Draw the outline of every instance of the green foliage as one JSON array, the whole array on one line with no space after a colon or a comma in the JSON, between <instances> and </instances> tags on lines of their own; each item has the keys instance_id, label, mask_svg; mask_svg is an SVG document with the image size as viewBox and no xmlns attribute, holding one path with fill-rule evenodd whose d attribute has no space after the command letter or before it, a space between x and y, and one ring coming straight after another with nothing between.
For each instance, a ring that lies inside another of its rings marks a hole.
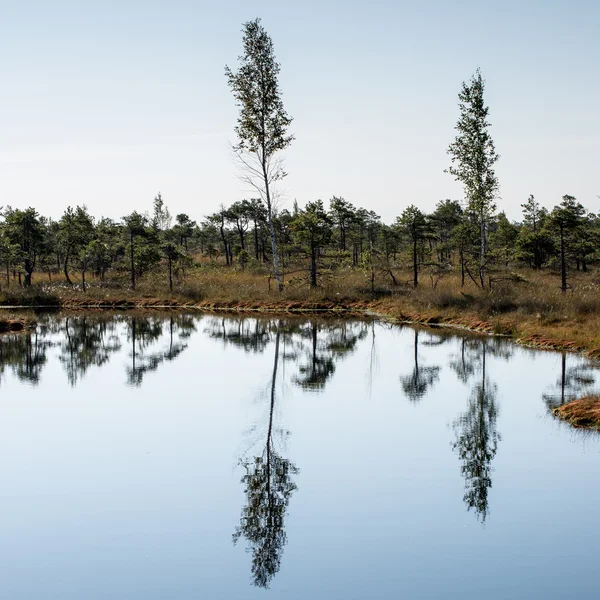
<instances>
[{"instance_id":1,"label":"green foliage","mask_svg":"<svg viewBox=\"0 0 600 600\"><path fill-rule=\"evenodd\" d=\"M159 191L153 202L153 213L151 221L151 226L157 231L164 231L169 229L171 225L171 215L163 200L161 193Z\"/></svg>"},{"instance_id":2,"label":"green foliage","mask_svg":"<svg viewBox=\"0 0 600 600\"><path fill-rule=\"evenodd\" d=\"M498 181L493 167L499 158L489 131L490 124L488 120L489 110L484 101L485 82L478 69L468 84L463 82L462 90L459 94L459 104L460 116L456 126L457 136L447 149L453 164L446 170L463 184L469 211L478 222L480 234L479 269L480 286L484 286L484 278L487 261L487 232L489 221L495 210L495 200L499 187Z\"/></svg>"},{"instance_id":3,"label":"green foliage","mask_svg":"<svg viewBox=\"0 0 600 600\"><path fill-rule=\"evenodd\" d=\"M272 40L258 19L243 24L243 54L238 57L240 65L235 73L229 67L225 68L226 77L240 111L235 131L238 137L237 150L255 153L262 158L267 158L289 146L294 138L286 131L293 120L284 109L278 83L280 67L275 58Z\"/></svg>"},{"instance_id":4,"label":"green foliage","mask_svg":"<svg viewBox=\"0 0 600 600\"><path fill-rule=\"evenodd\" d=\"M290 226L294 240L298 245L310 258L310 283L312 287L316 287L318 282L318 275L317 271L319 262L320 252L330 241L332 234L332 223L330 218L324 208L322 200L307 203L305 210L300 210L290 223Z\"/></svg>"},{"instance_id":5,"label":"green foliage","mask_svg":"<svg viewBox=\"0 0 600 600\"><path fill-rule=\"evenodd\" d=\"M280 67L275 58L272 40L260 23L260 19L246 22L243 26L243 53L239 58L239 67L236 73L226 66L225 71L226 77L240 111L235 129L239 142L233 148L238 158L243 180L255 189L265 203L271 244L273 267L279 290L283 289L282 279L279 270L279 254L274 222L273 185L286 176L281 161L276 159L276 155L288 147L295 138L287 132L293 119L285 111L279 89L278 78Z\"/></svg>"},{"instance_id":6,"label":"green foliage","mask_svg":"<svg viewBox=\"0 0 600 600\"><path fill-rule=\"evenodd\" d=\"M425 239L428 233L429 225L425 215L414 205L411 205L404 210L402 214L397 220L397 226L400 232L409 239L412 250L413 284L416 288L418 284L419 258L419 246Z\"/></svg>"},{"instance_id":7,"label":"green foliage","mask_svg":"<svg viewBox=\"0 0 600 600\"><path fill-rule=\"evenodd\" d=\"M493 255L501 265L503 262L505 267L508 267L510 262L514 259L515 253L515 244L519 234L519 227L509 221L504 212L502 212L497 216L494 228L490 236L490 245Z\"/></svg>"},{"instance_id":8,"label":"green foliage","mask_svg":"<svg viewBox=\"0 0 600 600\"><path fill-rule=\"evenodd\" d=\"M6 248L13 260L22 262L25 275L24 283L26 287L31 285L31 278L36 266L37 259L43 248L44 240L44 228L36 210L30 207L24 210L12 209L8 207L4 213L4 226L7 243Z\"/></svg>"}]
</instances>

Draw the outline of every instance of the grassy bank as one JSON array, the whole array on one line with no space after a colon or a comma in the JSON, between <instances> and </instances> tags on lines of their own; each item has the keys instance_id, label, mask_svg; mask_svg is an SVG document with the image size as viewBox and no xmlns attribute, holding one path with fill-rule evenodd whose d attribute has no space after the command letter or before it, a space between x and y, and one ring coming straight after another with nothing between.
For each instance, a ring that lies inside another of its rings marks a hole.
<instances>
[{"instance_id":1,"label":"grassy bank","mask_svg":"<svg viewBox=\"0 0 600 600\"><path fill-rule=\"evenodd\" d=\"M600 430L600 397L586 397L578 399L556 408L552 411L556 416L575 427Z\"/></svg>"},{"instance_id":2,"label":"grassy bank","mask_svg":"<svg viewBox=\"0 0 600 600\"><path fill-rule=\"evenodd\" d=\"M518 277L507 273L500 274L491 289L483 290L468 282L463 288L457 276L448 276L437 283L423 278L420 286L414 290L409 284L410 273L396 273L397 285L381 275L373 288L365 273L349 270L326 275L319 287L312 289L299 279L287 280L283 293L278 292L265 275L229 269L192 269L171 293L162 277L156 276L142 278L134 291L128 287L126 278L114 278L104 282L91 280L85 293L78 287L50 281L40 276L28 290L14 285L0 292L0 304L10 306L86 308L184 307L208 310L297 311L331 310L336 311L370 311L403 321L453 326L490 333L509 335L521 343L536 347L584 351L593 356L600 356L600 281L591 273L577 275L571 278L572 289L565 293L560 292L558 276L551 272L520 271Z\"/></svg>"}]
</instances>

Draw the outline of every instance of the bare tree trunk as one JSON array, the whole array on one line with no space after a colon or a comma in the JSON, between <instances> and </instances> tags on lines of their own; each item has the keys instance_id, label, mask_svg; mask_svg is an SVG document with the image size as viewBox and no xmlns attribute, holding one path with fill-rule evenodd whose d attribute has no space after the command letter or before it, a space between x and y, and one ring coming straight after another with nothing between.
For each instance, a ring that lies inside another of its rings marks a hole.
<instances>
[{"instance_id":1,"label":"bare tree trunk","mask_svg":"<svg viewBox=\"0 0 600 600\"><path fill-rule=\"evenodd\" d=\"M268 213L269 229L270 233L272 250L273 260L273 264L274 274L277 281L278 289L280 292L283 291L283 286L280 273L279 272L279 261L277 245L275 233L274 224L272 218L271 210L269 207Z\"/></svg>"},{"instance_id":2,"label":"bare tree trunk","mask_svg":"<svg viewBox=\"0 0 600 600\"><path fill-rule=\"evenodd\" d=\"M564 244L564 228L561 223L560 228L560 249L561 271L561 291L565 292L567 288L567 281L566 264Z\"/></svg>"},{"instance_id":3,"label":"bare tree trunk","mask_svg":"<svg viewBox=\"0 0 600 600\"><path fill-rule=\"evenodd\" d=\"M370 251L369 255L370 261L370 268L371 272L370 277L371 293L374 294L375 290L375 273L373 259L373 242L371 238L369 241L370 247Z\"/></svg>"},{"instance_id":4,"label":"bare tree trunk","mask_svg":"<svg viewBox=\"0 0 600 600\"><path fill-rule=\"evenodd\" d=\"M267 207L269 231L271 239L272 252L273 268L279 291L283 291L283 285L280 272L279 271L279 260L277 244L273 219L273 210L271 198L268 173L264 147L263 148L262 161L263 177L265 188L265 192Z\"/></svg>"},{"instance_id":5,"label":"bare tree trunk","mask_svg":"<svg viewBox=\"0 0 600 600\"><path fill-rule=\"evenodd\" d=\"M68 265L69 255L68 250L65 256L64 262L63 264L63 268L66 281L71 285L72 285L72 281L70 278L68 271Z\"/></svg>"},{"instance_id":6,"label":"bare tree trunk","mask_svg":"<svg viewBox=\"0 0 600 600\"><path fill-rule=\"evenodd\" d=\"M561 361L561 405L565 403L565 398L566 376L566 352L563 351Z\"/></svg>"},{"instance_id":7,"label":"bare tree trunk","mask_svg":"<svg viewBox=\"0 0 600 600\"><path fill-rule=\"evenodd\" d=\"M418 273L417 250L417 241L416 234L413 238L413 282L414 288L418 288Z\"/></svg>"},{"instance_id":8,"label":"bare tree trunk","mask_svg":"<svg viewBox=\"0 0 600 600\"><path fill-rule=\"evenodd\" d=\"M272 440L273 422L275 398L277 372L279 356L280 334L280 325L278 324L276 333L275 346L275 354L273 372L271 384L271 390L269 422L267 438L267 446L266 450L267 460L267 490L270 495L271 467L270 463L271 459L271 448Z\"/></svg>"},{"instance_id":9,"label":"bare tree trunk","mask_svg":"<svg viewBox=\"0 0 600 600\"><path fill-rule=\"evenodd\" d=\"M486 241L485 220L485 216L483 210L480 214L481 226L480 261L480 266L479 271L481 287L483 288L485 284L485 274L486 252Z\"/></svg>"},{"instance_id":10,"label":"bare tree trunk","mask_svg":"<svg viewBox=\"0 0 600 600\"><path fill-rule=\"evenodd\" d=\"M135 290L135 281L134 258L134 236L133 231L131 231L130 236L130 245L131 277L131 281L132 289Z\"/></svg>"},{"instance_id":11,"label":"bare tree trunk","mask_svg":"<svg viewBox=\"0 0 600 600\"><path fill-rule=\"evenodd\" d=\"M260 257L259 254L259 246L258 229L258 225L256 221L254 221L254 239L255 255L255 259L258 261Z\"/></svg>"}]
</instances>

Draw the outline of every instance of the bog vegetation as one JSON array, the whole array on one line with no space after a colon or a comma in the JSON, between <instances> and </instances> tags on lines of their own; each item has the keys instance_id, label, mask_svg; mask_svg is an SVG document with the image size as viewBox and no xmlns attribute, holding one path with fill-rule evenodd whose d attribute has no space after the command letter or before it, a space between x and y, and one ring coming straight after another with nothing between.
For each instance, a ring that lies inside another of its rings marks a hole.
<instances>
[{"instance_id":1,"label":"bog vegetation","mask_svg":"<svg viewBox=\"0 0 600 600\"><path fill-rule=\"evenodd\" d=\"M234 149L239 175L253 192L207 215L172 214L159 192L152 203L117 220L91 215L85 205L67 208L58 220L39 214L35 208L3 208L0 235L1 292L4 303L52 303L58 296L73 295L98 296L142 294L191 300L231 300L332 299L338 301L388 296L409 299L413 307L463 310L472 309L489 316L518 310L550 321L567 316L599 313L598 282L594 272L600 260L600 219L570 194L558 195L555 206L544 206L532 195L523 199L521 220L513 223L498 206L500 185L494 169L498 157L490 131L489 110L484 100L485 82L479 70L459 90L455 140L449 140L447 173L463 185L463 199L441 199L429 214L413 204L403 209L394 221L385 223L369 206L358 206L341 196L313 200L287 208L278 203L277 184L286 175L281 155L293 142L292 119L285 111L278 82L279 68L271 40L258 19L243 25L243 50L237 69L226 68L226 79L239 110Z\"/></svg>"}]
</instances>

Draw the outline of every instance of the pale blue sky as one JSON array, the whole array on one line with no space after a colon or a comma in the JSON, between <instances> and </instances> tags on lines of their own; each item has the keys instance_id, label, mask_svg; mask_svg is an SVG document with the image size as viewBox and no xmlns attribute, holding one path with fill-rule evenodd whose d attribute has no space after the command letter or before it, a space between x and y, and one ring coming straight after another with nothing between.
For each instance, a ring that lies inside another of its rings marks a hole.
<instances>
[{"instance_id":1,"label":"pale blue sky","mask_svg":"<svg viewBox=\"0 0 600 600\"><path fill-rule=\"evenodd\" d=\"M117 218L134 209L147 209L159 189L172 212L186 212L197 221L222 204L251 196L237 178L229 149L237 112L223 73L225 63L233 67L241 48L241 23L259 15L273 39L282 70L280 80L285 106L294 119L292 130L297 139L285 156L289 177L284 182L284 206L337 195L374 210L390 221L412 202L429 211L440 198L461 198L461 188L443 170L450 164L446 152L458 116L457 92L479 65L486 79L492 131L501 159L497 167L502 197L497 204L512 218L520 218L520 205L530 193L549 208L568 192L594 211L600 210L600 40L600 1L411 2L397 1L348 2L148 1L109 2L0 0L0 159L1 205L34 206L55 218L70 204L86 203L93 213Z\"/></svg>"}]
</instances>

